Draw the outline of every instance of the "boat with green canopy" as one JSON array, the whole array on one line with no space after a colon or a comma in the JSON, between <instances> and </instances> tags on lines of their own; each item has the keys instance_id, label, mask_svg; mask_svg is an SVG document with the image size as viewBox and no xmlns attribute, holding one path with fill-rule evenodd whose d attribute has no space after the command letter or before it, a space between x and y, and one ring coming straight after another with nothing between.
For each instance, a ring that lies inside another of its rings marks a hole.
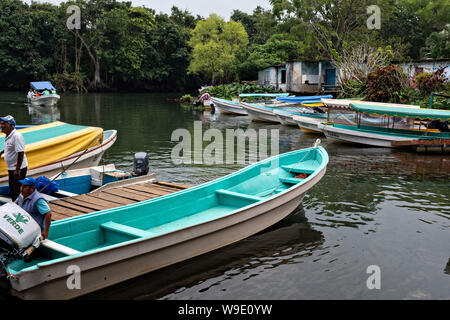
<instances>
[{"instance_id":1,"label":"boat with green canopy","mask_svg":"<svg viewBox=\"0 0 450 320\"><path fill-rule=\"evenodd\" d=\"M445 110L405 107L397 105L392 105L358 102L350 103L351 112L344 118L335 118L328 117L327 123L322 123L318 125L325 135L330 139L381 147L398 148L402 148L407 147L415 149L419 152L448 152L450 148L450 131L448 125L450 118L450 110Z\"/></svg>"},{"instance_id":2,"label":"boat with green canopy","mask_svg":"<svg viewBox=\"0 0 450 320\"><path fill-rule=\"evenodd\" d=\"M76 297L231 244L263 230L284 218L299 206L307 191L319 182L325 173L329 158L319 139L313 147L294 151L272 157L250 165L231 174L191 188L156 198L53 222L49 234L50 245L42 244L40 256L30 262L19 259L3 260L3 271L11 285L13 295L26 299L66 299ZM81 276L81 287L76 290L69 289L67 283L71 281L73 266L77 267ZM8 251L7 242L5 237L3 252Z\"/></svg>"}]
</instances>

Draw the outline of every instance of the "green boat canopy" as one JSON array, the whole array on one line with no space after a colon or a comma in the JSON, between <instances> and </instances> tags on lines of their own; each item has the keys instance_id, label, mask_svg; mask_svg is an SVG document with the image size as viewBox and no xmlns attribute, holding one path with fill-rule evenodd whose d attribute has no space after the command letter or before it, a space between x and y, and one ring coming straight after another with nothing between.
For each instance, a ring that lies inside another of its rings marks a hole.
<instances>
[{"instance_id":1,"label":"green boat canopy","mask_svg":"<svg viewBox=\"0 0 450 320\"><path fill-rule=\"evenodd\" d=\"M435 120L450 121L450 110L428 109L423 108L417 109L404 107L400 107L375 105L367 105L363 103L351 103L350 107L355 110L362 113L382 115L402 117L426 119Z\"/></svg>"}]
</instances>

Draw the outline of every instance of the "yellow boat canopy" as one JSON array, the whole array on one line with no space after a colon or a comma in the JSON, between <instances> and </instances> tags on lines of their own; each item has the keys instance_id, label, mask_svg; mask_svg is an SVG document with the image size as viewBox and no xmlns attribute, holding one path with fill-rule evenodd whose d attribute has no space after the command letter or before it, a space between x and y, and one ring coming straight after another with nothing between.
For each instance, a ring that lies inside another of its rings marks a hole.
<instances>
[{"instance_id":1,"label":"yellow boat canopy","mask_svg":"<svg viewBox=\"0 0 450 320\"><path fill-rule=\"evenodd\" d=\"M25 151L28 162L28 168L29 170L50 164L71 155L99 145L103 142L103 128L75 125L57 121L47 124L30 127L18 130L23 135L25 142ZM4 176L8 175L4 159L0 159L0 176ZM5 134L1 132L0 137L0 150L4 150Z\"/></svg>"}]
</instances>

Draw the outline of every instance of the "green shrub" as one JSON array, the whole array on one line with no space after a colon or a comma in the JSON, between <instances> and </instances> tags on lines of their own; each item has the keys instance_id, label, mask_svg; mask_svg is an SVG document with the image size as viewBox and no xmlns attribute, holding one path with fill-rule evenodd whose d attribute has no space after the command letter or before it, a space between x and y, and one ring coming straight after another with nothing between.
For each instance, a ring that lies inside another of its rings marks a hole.
<instances>
[{"instance_id":1,"label":"green shrub","mask_svg":"<svg viewBox=\"0 0 450 320\"><path fill-rule=\"evenodd\" d=\"M281 92L281 90L277 90L273 87L269 87L261 86L254 84L242 84L235 82L230 84L220 85L208 88L202 91L201 94L208 93L213 97L231 100L235 98L239 97L239 94L244 93L276 93Z\"/></svg>"},{"instance_id":2,"label":"green shrub","mask_svg":"<svg viewBox=\"0 0 450 320\"><path fill-rule=\"evenodd\" d=\"M361 78L358 76L355 77L345 82L340 84L340 87L339 98L346 98L365 97L367 94L367 81L365 78Z\"/></svg>"},{"instance_id":3,"label":"green shrub","mask_svg":"<svg viewBox=\"0 0 450 320\"><path fill-rule=\"evenodd\" d=\"M433 92L439 92L445 89L445 85L446 79L444 73L445 68L442 68L432 73L422 73L418 75L414 78L414 82L419 93L424 96L429 95Z\"/></svg>"},{"instance_id":4,"label":"green shrub","mask_svg":"<svg viewBox=\"0 0 450 320\"><path fill-rule=\"evenodd\" d=\"M181 103L191 103L194 99L191 95L187 94L183 95L179 100Z\"/></svg>"}]
</instances>

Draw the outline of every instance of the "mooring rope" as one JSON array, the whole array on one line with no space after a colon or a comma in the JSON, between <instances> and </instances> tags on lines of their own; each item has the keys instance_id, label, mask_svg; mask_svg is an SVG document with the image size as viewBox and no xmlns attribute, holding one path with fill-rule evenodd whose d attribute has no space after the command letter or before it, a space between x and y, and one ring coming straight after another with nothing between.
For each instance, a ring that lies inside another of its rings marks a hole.
<instances>
[{"instance_id":1,"label":"mooring rope","mask_svg":"<svg viewBox=\"0 0 450 320\"><path fill-rule=\"evenodd\" d=\"M86 149L83 153L78 156L68 167L64 168L63 164L62 166L63 170L56 176L46 185L38 192L40 193L46 188L55 180L66 171L76 162L90 149Z\"/></svg>"}]
</instances>

